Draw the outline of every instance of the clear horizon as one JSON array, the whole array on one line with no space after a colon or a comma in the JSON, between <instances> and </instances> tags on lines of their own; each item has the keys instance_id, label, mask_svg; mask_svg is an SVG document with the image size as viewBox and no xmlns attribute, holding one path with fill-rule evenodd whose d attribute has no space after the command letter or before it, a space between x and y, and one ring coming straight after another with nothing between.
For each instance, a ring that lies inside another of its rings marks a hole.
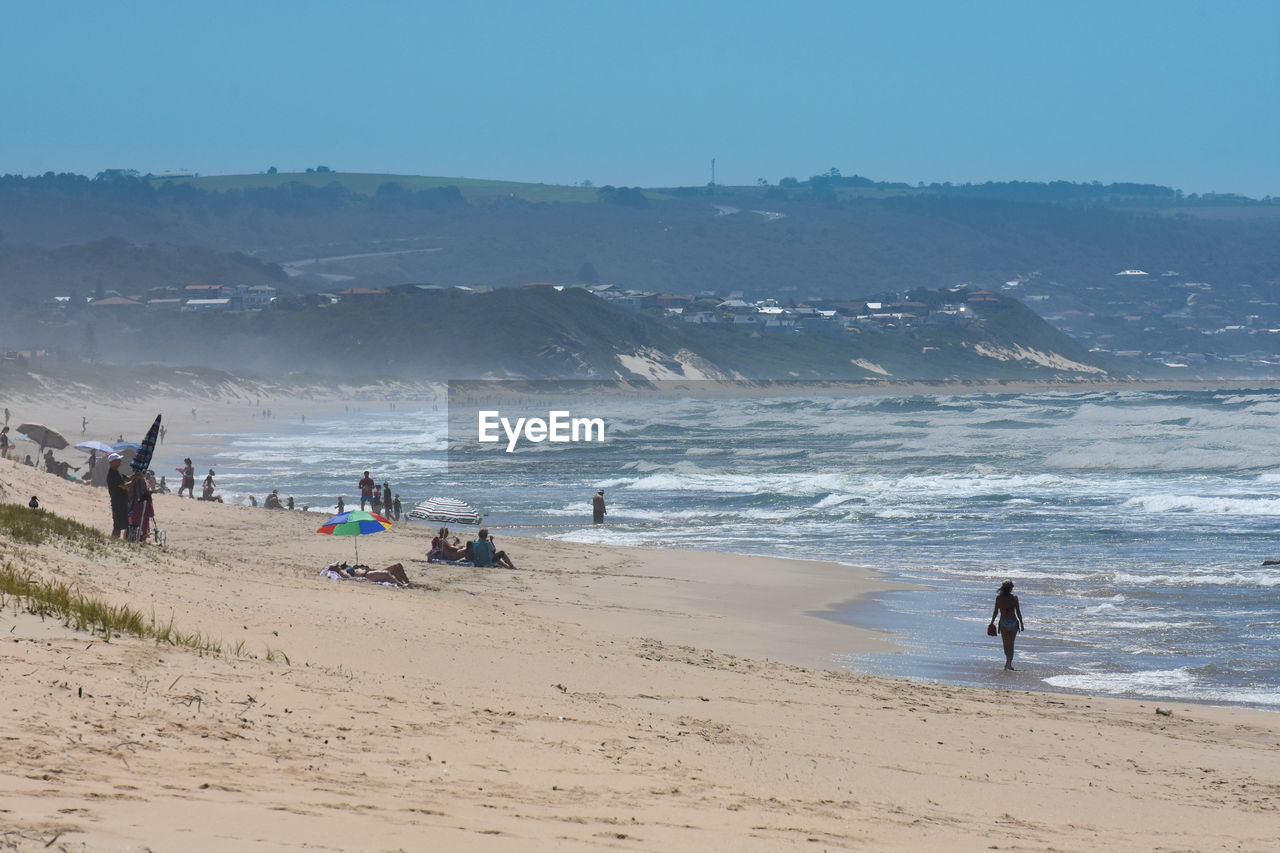
<instances>
[{"instance_id":1,"label":"clear horizon","mask_svg":"<svg viewBox=\"0 0 1280 853\"><path fill-rule=\"evenodd\" d=\"M994 0L963 5L915 0L891 6L803 0L784 9L757 0L631 5L561 1L535 3L286 2L177 8L151 0L109 7L77 0L11 8L0 55L6 79L0 173L194 170L203 175L297 172L324 164L335 171L459 177L570 185L671 186L707 184L715 158L717 184L746 185L821 174L831 168L884 181L975 183L1018 180L1161 184L1192 193L1235 193L1256 198L1280 195L1280 55L1272 44L1280 26L1280 4L1251 0L1212 6L1187 0L1032 4Z\"/></svg>"}]
</instances>

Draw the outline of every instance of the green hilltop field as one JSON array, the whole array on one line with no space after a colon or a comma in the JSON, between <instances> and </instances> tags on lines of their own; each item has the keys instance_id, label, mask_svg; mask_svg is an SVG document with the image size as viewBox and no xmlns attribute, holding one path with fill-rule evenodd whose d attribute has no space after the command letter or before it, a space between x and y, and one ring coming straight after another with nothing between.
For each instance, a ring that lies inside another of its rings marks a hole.
<instances>
[{"instance_id":1,"label":"green hilltop field","mask_svg":"<svg viewBox=\"0 0 1280 853\"><path fill-rule=\"evenodd\" d=\"M592 188L469 178L367 173L313 172L265 173L238 175L201 176L186 178L150 178L150 183L157 187L167 181L213 192L264 188L273 189L292 183L318 188L337 183L353 193L371 196L384 184L398 184L410 191L455 186L472 203L487 204L513 197L533 203L588 203L597 201L596 190Z\"/></svg>"}]
</instances>

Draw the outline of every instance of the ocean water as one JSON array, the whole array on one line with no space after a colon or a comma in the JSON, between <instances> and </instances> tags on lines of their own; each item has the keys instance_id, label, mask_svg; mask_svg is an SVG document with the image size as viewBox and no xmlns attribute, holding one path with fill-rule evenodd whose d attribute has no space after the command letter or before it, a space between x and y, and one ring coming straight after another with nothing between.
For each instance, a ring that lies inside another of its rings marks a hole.
<instances>
[{"instance_id":1,"label":"ocean water","mask_svg":"<svg viewBox=\"0 0 1280 853\"><path fill-rule=\"evenodd\" d=\"M816 388L804 394L616 399L608 404L604 443L526 443L510 454L486 445L482 464L468 465L458 420L428 401L362 402L361 409L205 437L217 447L218 484L229 499L242 502L275 488L317 511L331 511L340 493L350 506L362 470L388 481L406 504L437 495L467 499L483 512L490 527L564 540L778 555L874 566L916 587L845 607L831 616L889 631L900 652L859 656L832 648L832 661L847 668L976 685L1005 684L999 640L984 635L997 586L1013 578L1029 630L1018 638L1019 687L1280 708L1280 566L1262 565L1280 554L1280 391L1119 391L889 396L850 395ZM590 496L606 489L608 524L590 524Z\"/></svg>"}]
</instances>

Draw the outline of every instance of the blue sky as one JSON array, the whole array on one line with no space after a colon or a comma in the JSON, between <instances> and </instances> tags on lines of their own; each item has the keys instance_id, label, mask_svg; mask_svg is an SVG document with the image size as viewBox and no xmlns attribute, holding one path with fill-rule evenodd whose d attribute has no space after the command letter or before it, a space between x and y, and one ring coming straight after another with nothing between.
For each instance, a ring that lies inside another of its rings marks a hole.
<instances>
[{"instance_id":1,"label":"blue sky","mask_svg":"<svg viewBox=\"0 0 1280 853\"><path fill-rule=\"evenodd\" d=\"M706 184L714 157L719 184L747 184L838 169L887 181L1056 180L1157 182L1187 191L1280 195L1280 0L1056 2L975 0L874 2L597 0L593 2L206 2L0 2L0 172L194 169L204 175L298 169L323 164L336 170L643 186Z\"/></svg>"}]
</instances>

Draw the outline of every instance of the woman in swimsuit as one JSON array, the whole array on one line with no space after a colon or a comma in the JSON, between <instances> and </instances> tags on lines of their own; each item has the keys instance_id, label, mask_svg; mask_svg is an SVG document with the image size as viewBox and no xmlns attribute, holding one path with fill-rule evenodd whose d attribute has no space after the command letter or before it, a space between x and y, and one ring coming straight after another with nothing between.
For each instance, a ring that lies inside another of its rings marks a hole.
<instances>
[{"instance_id":1,"label":"woman in swimsuit","mask_svg":"<svg viewBox=\"0 0 1280 853\"><path fill-rule=\"evenodd\" d=\"M1012 580L1006 580L1001 586L995 602L990 623L995 626L997 615L1000 619L999 628L1006 658L1005 670L1015 670L1012 664L1016 634L1025 628L1020 610L1018 597L1012 593L1014 585Z\"/></svg>"}]
</instances>

